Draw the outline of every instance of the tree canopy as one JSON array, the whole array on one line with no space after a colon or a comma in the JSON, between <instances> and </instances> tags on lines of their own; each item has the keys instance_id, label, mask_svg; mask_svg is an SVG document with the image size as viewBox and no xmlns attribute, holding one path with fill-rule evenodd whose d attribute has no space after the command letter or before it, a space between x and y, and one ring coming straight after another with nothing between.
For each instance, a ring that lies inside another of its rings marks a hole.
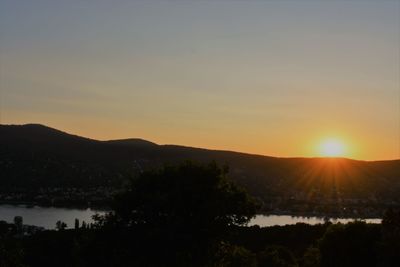
<instances>
[{"instance_id":1,"label":"tree canopy","mask_svg":"<svg viewBox=\"0 0 400 267\"><path fill-rule=\"evenodd\" d=\"M166 166L157 170L143 172L139 177L134 178L126 191L116 196L113 208L114 212L107 217L108 222L128 227L141 226L158 227L174 227L196 229L212 229L235 225L244 225L256 214L257 202L247 194L245 190L234 184L227 176L228 167L221 168L214 162L204 165L188 161L179 165L173 166Z\"/></svg>"}]
</instances>

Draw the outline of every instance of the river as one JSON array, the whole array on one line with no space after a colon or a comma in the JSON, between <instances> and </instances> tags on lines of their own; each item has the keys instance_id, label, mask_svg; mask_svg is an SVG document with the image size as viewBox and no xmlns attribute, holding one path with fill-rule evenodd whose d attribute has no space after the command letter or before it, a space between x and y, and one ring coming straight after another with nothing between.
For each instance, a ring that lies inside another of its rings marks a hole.
<instances>
[{"instance_id":1,"label":"river","mask_svg":"<svg viewBox=\"0 0 400 267\"><path fill-rule=\"evenodd\" d=\"M81 222L84 221L87 223L93 222L92 217L95 214L104 214L104 211L100 211L91 209L76 209L52 207L40 207L36 206L32 207L28 207L24 205L0 205L0 220L12 222L15 216L23 216L23 223L29 225L41 226L47 229L54 229L57 221L59 220L67 223L68 228L74 227L74 222L76 218ZM278 225L283 225L301 223L313 224L324 223L324 218L318 217L302 217L286 215L258 215L250 221L249 225L257 225L264 227ZM338 222L345 223L353 221L355 219L345 218L339 219L331 219L330 221L334 223ZM363 219L369 223L380 223L381 219Z\"/></svg>"},{"instance_id":2,"label":"river","mask_svg":"<svg viewBox=\"0 0 400 267\"><path fill-rule=\"evenodd\" d=\"M262 227L266 227L278 225L283 225L300 223L304 223L313 225L323 223L326 221L323 217L306 217L286 215L258 215L249 222L249 226L258 225ZM329 218L330 222L335 223L346 223L351 222L355 220L355 218ZM374 223L378 224L381 223L381 219L373 218L368 219L361 219L369 223Z\"/></svg>"}]
</instances>

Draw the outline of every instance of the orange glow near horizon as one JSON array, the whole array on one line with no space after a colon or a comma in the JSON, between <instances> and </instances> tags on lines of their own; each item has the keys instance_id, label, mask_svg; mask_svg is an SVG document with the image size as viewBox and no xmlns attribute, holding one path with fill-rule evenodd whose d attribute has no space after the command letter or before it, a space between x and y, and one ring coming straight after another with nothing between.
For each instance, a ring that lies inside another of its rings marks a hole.
<instances>
[{"instance_id":1,"label":"orange glow near horizon","mask_svg":"<svg viewBox=\"0 0 400 267\"><path fill-rule=\"evenodd\" d=\"M276 157L341 157L369 161L400 159L400 78L400 31L400 1L301 1L185 1L181 4L172 4L168 1L103 1L47 1L52 4L38 4L34 1L0 1L1 32L0 91L0 124L39 123L68 133L99 140L142 138L158 144L172 144L218 150L227 150ZM341 160L329 159L327 163Z\"/></svg>"},{"instance_id":2,"label":"orange glow near horizon","mask_svg":"<svg viewBox=\"0 0 400 267\"><path fill-rule=\"evenodd\" d=\"M191 132L187 127L180 132L158 127L140 127L132 122L124 124L118 121L111 122L94 118L87 120L83 117L79 119L56 116L49 117L22 114L18 117L7 116L11 119L1 122L5 124L13 124L40 123L63 131L72 134L99 140L106 140L132 138L141 138L159 144L171 144L196 147L208 149L225 150L276 157L341 157L367 161L400 159L394 138L381 139L372 132L359 131L355 129L345 129L338 127L320 130L315 125L310 132L303 133L299 130L296 135L276 134L271 133L267 135L266 130L262 128L250 134L236 127L236 134L231 134L234 129L226 129L230 131L206 132L201 135Z\"/></svg>"}]
</instances>

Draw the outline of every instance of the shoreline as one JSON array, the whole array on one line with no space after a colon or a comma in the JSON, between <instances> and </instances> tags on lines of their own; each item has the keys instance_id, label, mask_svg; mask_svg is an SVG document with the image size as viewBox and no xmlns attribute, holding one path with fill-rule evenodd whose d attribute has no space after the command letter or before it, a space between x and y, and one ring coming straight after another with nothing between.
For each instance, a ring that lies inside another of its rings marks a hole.
<instances>
[{"instance_id":1,"label":"shoreline","mask_svg":"<svg viewBox=\"0 0 400 267\"><path fill-rule=\"evenodd\" d=\"M359 220L368 219L382 219L382 216L372 215L367 215L341 214L325 213L304 212L286 211L260 211L255 215L272 216L286 216L297 217L310 218L312 217L324 219L361 219ZM111 211L110 207L105 206L89 205L46 205L35 202L17 201L0 201L0 206L5 205L27 208L36 208L34 207L43 208L50 208L76 210L85 210L89 209L93 211L106 212Z\"/></svg>"},{"instance_id":2,"label":"shoreline","mask_svg":"<svg viewBox=\"0 0 400 267\"><path fill-rule=\"evenodd\" d=\"M306 213L304 213L286 211L284 212L261 212L256 215L272 216L271 215L280 216L284 216L299 217L308 218L315 217L313 218L341 219L362 219L360 220L367 219L382 219L382 216L370 215L372 216L364 215L357 215L359 216L353 215L347 215L327 214Z\"/></svg>"}]
</instances>

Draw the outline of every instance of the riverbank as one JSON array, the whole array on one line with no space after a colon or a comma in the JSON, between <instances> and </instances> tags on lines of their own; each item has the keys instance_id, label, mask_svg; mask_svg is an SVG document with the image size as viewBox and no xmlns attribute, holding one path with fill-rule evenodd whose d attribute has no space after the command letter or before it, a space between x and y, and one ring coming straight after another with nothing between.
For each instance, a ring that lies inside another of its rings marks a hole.
<instances>
[{"instance_id":1,"label":"riverbank","mask_svg":"<svg viewBox=\"0 0 400 267\"><path fill-rule=\"evenodd\" d=\"M383 210L380 214L374 213L357 213L357 214L350 212L334 213L312 212L303 212L287 210L282 210L266 211L261 210L258 214L267 216L272 215L282 216L303 217L315 217L325 219L381 219L383 216ZM94 205L90 203L82 204L71 203L55 204L39 202L17 201L9 201L1 200L0 205L25 206L23 207L30 208L38 207L47 208L74 209L81 210L85 210L89 209L98 211L103 212L107 212L111 210L110 205L100 204L94 204Z\"/></svg>"},{"instance_id":2,"label":"riverbank","mask_svg":"<svg viewBox=\"0 0 400 267\"><path fill-rule=\"evenodd\" d=\"M73 228L75 223L75 219L78 219L81 223L84 221L88 224L93 223L92 216L96 214L105 214L108 210L102 210L89 208L83 209L61 207L47 207L37 206L15 205L0 205L0 219L9 222L13 222L15 216L22 216L24 224L39 226L48 229L55 229L57 221L61 221L66 223L68 228ZM345 223L357 220L364 220L371 223L380 223L380 218L362 218L346 217L342 218L321 216L312 216L301 214L295 214L281 213L277 214L269 213L261 213L256 216L250 221L249 226L258 225L261 227L265 227L277 225L281 226L299 223L304 223L312 225L324 223L329 221L334 223L339 222Z\"/></svg>"},{"instance_id":3,"label":"riverbank","mask_svg":"<svg viewBox=\"0 0 400 267\"><path fill-rule=\"evenodd\" d=\"M334 213L325 213L307 212L285 211L270 211L266 212L261 212L258 214L267 216L272 215L282 216L303 217L315 217L319 218L338 219L382 219L383 215L371 214L359 214L357 215L353 213L344 213L340 214Z\"/></svg>"}]
</instances>

